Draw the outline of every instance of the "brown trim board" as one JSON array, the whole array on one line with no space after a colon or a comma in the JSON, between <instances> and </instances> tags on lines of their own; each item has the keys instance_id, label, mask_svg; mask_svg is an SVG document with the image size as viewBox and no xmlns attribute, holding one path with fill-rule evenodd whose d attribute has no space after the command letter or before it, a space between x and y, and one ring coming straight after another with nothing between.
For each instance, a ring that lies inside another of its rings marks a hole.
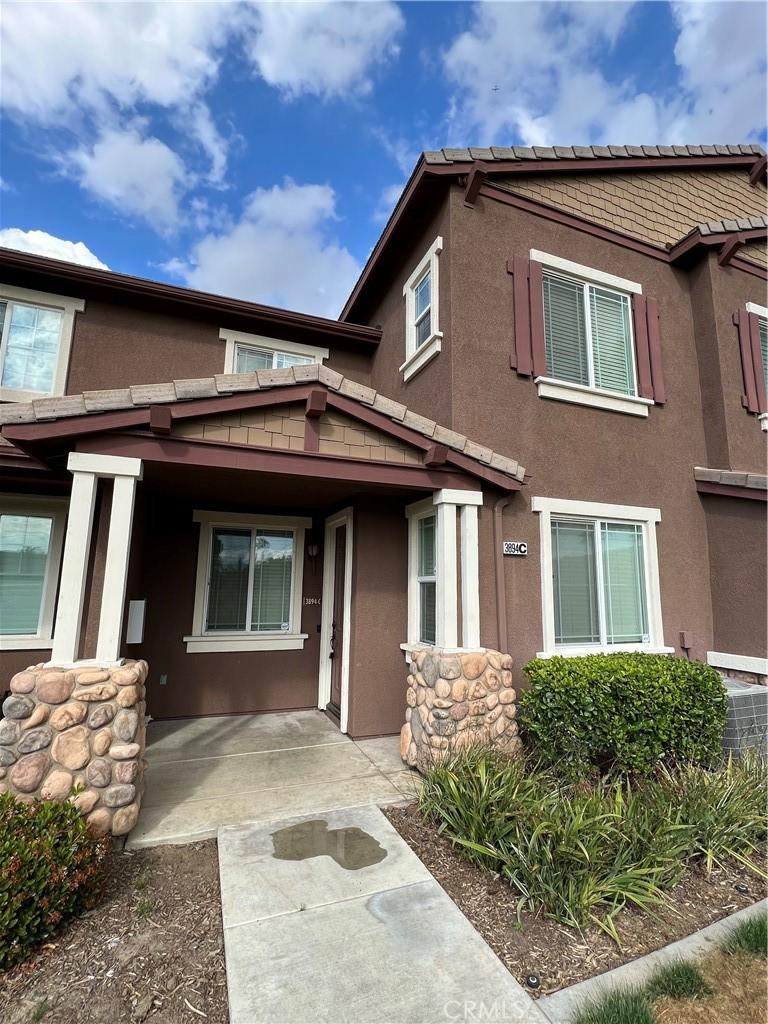
<instances>
[{"instance_id":1,"label":"brown trim board","mask_svg":"<svg viewBox=\"0 0 768 1024\"><path fill-rule=\"evenodd\" d=\"M764 502L768 501L768 491L760 489L730 485L707 481L696 481L696 488L699 493L739 498Z\"/></svg>"}]
</instances>

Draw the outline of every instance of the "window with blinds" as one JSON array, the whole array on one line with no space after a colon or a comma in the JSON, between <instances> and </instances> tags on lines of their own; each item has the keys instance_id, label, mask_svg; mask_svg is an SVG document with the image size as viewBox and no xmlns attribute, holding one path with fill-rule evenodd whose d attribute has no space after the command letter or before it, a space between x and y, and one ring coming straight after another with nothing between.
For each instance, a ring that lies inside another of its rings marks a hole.
<instances>
[{"instance_id":1,"label":"window with blinds","mask_svg":"<svg viewBox=\"0 0 768 1024\"><path fill-rule=\"evenodd\" d=\"M254 346L238 344L236 348L235 369L236 373L252 372L261 369L280 369L297 365L309 364L313 362L312 357L267 349L262 349Z\"/></svg>"},{"instance_id":2,"label":"window with blinds","mask_svg":"<svg viewBox=\"0 0 768 1024\"><path fill-rule=\"evenodd\" d=\"M4 514L0 515L0 634L6 635L27 636L35 635L39 629L45 586L45 580L52 534L53 518L49 516Z\"/></svg>"},{"instance_id":3,"label":"window with blinds","mask_svg":"<svg viewBox=\"0 0 768 1024\"><path fill-rule=\"evenodd\" d=\"M545 271L542 276L547 373L550 377L583 386L607 390L629 395L636 395L636 388L629 297L623 293Z\"/></svg>"},{"instance_id":4,"label":"window with blinds","mask_svg":"<svg viewBox=\"0 0 768 1024\"><path fill-rule=\"evenodd\" d=\"M291 626L291 600L293 581L295 537L292 530L263 529L255 526L244 528L214 527L211 534L211 550L208 580L208 595L205 622L205 632L273 633L290 631Z\"/></svg>"},{"instance_id":5,"label":"window with blinds","mask_svg":"<svg viewBox=\"0 0 768 1024\"><path fill-rule=\"evenodd\" d=\"M419 596L419 641L423 643L434 644L436 640L436 550L435 544L436 515L422 516L418 521L418 574Z\"/></svg>"},{"instance_id":6,"label":"window with blinds","mask_svg":"<svg viewBox=\"0 0 768 1024\"><path fill-rule=\"evenodd\" d=\"M579 520L569 517L553 518L551 524L552 542L555 643L559 646L605 646L649 643L643 530L642 524L599 520Z\"/></svg>"},{"instance_id":7,"label":"window with blinds","mask_svg":"<svg viewBox=\"0 0 768 1024\"><path fill-rule=\"evenodd\" d=\"M766 390L768 393L768 319L761 317L758 320L759 335L762 364Z\"/></svg>"}]
</instances>

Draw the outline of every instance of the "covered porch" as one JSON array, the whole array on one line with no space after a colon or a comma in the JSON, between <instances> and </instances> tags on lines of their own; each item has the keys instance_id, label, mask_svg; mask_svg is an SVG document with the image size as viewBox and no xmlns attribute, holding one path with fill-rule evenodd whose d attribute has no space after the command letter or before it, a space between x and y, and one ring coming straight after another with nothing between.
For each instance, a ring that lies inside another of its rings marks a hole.
<instances>
[{"instance_id":1,"label":"covered porch","mask_svg":"<svg viewBox=\"0 0 768 1024\"><path fill-rule=\"evenodd\" d=\"M214 836L220 826L270 820L285 815L311 814L372 803L382 806L414 797L417 773L407 770L400 759L398 736L354 740L340 733L328 716L317 710L242 716L203 717L150 723L147 730L147 787L139 820L127 844L133 848L169 843L190 842Z\"/></svg>"}]
</instances>

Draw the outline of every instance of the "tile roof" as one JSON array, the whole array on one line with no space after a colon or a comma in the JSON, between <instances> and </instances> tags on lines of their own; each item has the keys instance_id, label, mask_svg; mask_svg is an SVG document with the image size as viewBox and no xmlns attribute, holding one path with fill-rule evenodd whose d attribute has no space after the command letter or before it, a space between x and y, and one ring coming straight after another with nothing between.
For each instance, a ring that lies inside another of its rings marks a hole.
<instances>
[{"instance_id":1,"label":"tile roof","mask_svg":"<svg viewBox=\"0 0 768 1024\"><path fill-rule=\"evenodd\" d=\"M768 476L761 474L749 473L745 471L721 470L702 467L694 467L694 478L698 481L725 485L730 486L744 487L757 490L768 490Z\"/></svg>"},{"instance_id":2,"label":"tile roof","mask_svg":"<svg viewBox=\"0 0 768 1024\"><path fill-rule=\"evenodd\" d=\"M497 161L507 161L648 158L651 162L655 158L699 158L707 156L734 156L763 155L765 151L759 144L743 144L737 145L623 146L581 146L529 147L451 148L423 152L423 156L426 164L449 164L479 161L490 163Z\"/></svg>"},{"instance_id":3,"label":"tile roof","mask_svg":"<svg viewBox=\"0 0 768 1024\"><path fill-rule=\"evenodd\" d=\"M0 424L30 424L100 413L135 409L157 404L172 404L178 402L315 382L358 402L418 433L465 455L484 465L522 481L526 470L514 460L495 452L425 417L324 365L310 364L238 374L222 374L206 378L183 379L167 383L133 386L126 388L85 392L81 394L39 399L31 402L0 404Z\"/></svg>"}]
</instances>

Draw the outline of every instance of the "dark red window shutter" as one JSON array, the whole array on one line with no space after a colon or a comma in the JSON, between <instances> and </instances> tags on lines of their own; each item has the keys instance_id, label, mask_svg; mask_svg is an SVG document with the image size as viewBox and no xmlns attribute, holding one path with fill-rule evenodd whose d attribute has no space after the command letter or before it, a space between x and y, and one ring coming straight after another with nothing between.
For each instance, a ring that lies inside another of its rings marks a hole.
<instances>
[{"instance_id":1,"label":"dark red window shutter","mask_svg":"<svg viewBox=\"0 0 768 1024\"><path fill-rule=\"evenodd\" d=\"M544 328L542 274L541 264L522 257L514 257L507 265L507 270L513 277L514 327L514 344L509 363L520 376L531 377L546 375L546 354Z\"/></svg>"},{"instance_id":2,"label":"dark red window shutter","mask_svg":"<svg viewBox=\"0 0 768 1024\"><path fill-rule=\"evenodd\" d=\"M656 300L639 294L632 294L632 311L636 353L638 392L641 397L648 398L659 404L666 403L666 391L663 372L658 307Z\"/></svg>"},{"instance_id":3,"label":"dark red window shutter","mask_svg":"<svg viewBox=\"0 0 768 1024\"><path fill-rule=\"evenodd\" d=\"M759 329L759 317L743 308L733 315L733 323L737 326L744 387L744 393L742 397L742 404L750 413L764 413L768 411L768 400L766 396L765 377L762 362Z\"/></svg>"},{"instance_id":4,"label":"dark red window shutter","mask_svg":"<svg viewBox=\"0 0 768 1024\"><path fill-rule=\"evenodd\" d=\"M757 413L759 409L755 368L752 351L749 313L744 309L736 312L733 316L733 321L737 328L742 370L744 389L742 397L742 404L749 412Z\"/></svg>"}]
</instances>

